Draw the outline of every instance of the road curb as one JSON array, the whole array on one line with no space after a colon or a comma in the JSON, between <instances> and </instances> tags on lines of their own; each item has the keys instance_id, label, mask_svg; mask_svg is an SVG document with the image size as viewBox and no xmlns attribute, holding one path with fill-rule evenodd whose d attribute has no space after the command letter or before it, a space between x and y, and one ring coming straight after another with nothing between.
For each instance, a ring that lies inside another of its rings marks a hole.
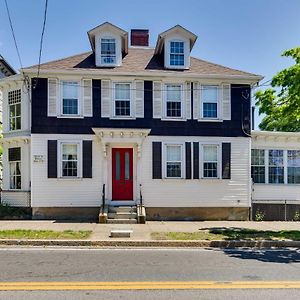
<instances>
[{"instance_id":1,"label":"road curb","mask_svg":"<svg viewBox=\"0 0 300 300\"><path fill-rule=\"evenodd\" d=\"M233 240L229 241L219 240L207 241L203 240L197 241L184 241L162 240L90 240L25 240L2 239L0 242L0 246L32 246L45 247L49 246L68 247L112 247L121 248L136 247L145 248L149 247L170 248L300 248L300 241L271 241L267 240L257 241L243 241Z\"/></svg>"}]
</instances>

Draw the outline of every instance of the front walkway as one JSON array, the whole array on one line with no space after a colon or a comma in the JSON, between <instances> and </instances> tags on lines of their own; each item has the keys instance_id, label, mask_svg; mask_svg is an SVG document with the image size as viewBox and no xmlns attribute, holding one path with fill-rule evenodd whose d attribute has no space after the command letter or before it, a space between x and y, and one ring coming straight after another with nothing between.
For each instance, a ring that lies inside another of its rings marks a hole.
<instances>
[{"instance_id":1,"label":"front walkway","mask_svg":"<svg viewBox=\"0 0 300 300\"><path fill-rule=\"evenodd\" d=\"M271 230L275 231L284 230L300 230L300 222L255 222L241 221L243 222L235 221L214 221L192 222L148 222L145 224L109 224L85 223L81 223L62 221L0 221L0 230L26 229L37 230L52 230L56 231L71 230L90 230L93 232L90 238L92 240L112 240L109 236L112 229L129 229L133 230L131 240L151 240L151 232L168 232L172 231L183 232L196 232L200 229L209 228L244 228L262 230Z\"/></svg>"}]
</instances>

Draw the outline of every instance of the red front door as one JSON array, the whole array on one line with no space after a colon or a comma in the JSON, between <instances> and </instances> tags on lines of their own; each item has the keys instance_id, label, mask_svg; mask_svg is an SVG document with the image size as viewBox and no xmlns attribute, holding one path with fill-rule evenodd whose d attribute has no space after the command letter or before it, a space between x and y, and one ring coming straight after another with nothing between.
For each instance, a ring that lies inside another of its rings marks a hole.
<instances>
[{"instance_id":1,"label":"red front door","mask_svg":"<svg viewBox=\"0 0 300 300\"><path fill-rule=\"evenodd\" d=\"M133 200L133 148L113 148L112 151L112 200Z\"/></svg>"}]
</instances>

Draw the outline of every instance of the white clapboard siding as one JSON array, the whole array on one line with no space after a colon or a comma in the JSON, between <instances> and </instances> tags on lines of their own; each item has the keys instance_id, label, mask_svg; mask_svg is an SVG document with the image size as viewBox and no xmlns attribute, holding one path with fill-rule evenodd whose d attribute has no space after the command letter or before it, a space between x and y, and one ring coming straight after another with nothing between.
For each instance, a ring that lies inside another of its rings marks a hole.
<instances>
[{"instance_id":1,"label":"white clapboard siding","mask_svg":"<svg viewBox=\"0 0 300 300\"><path fill-rule=\"evenodd\" d=\"M93 111L92 92L92 80L90 79L84 79L82 80L83 92L83 115L86 117L92 117L93 115Z\"/></svg>"},{"instance_id":2,"label":"white clapboard siding","mask_svg":"<svg viewBox=\"0 0 300 300\"><path fill-rule=\"evenodd\" d=\"M222 87L221 91L222 97L222 119L225 120L231 120L231 97L230 88L230 84L223 84Z\"/></svg>"},{"instance_id":3,"label":"white clapboard siding","mask_svg":"<svg viewBox=\"0 0 300 300\"><path fill-rule=\"evenodd\" d=\"M200 118L200 84L198 82L194 82L193 85L193 119L197 120L198 119Z\"/></svg>"},{"instance_id":4,"label":"white clapboard siding","mask_svg":"<svg viewBox=\"0 0 300 300\"><path fill-rule=\"evenodd\" d=\"M138 80L134 82L136 83L135 84L134 88L135 92L135 117L138 118L143 118L144 116L144 82L139 80Z\"/></svg>"},{"instance_id":5,"label":"white clapboard siding","mask_svg":"<svg viewBox=\"0 0 300 300\"><path fill-rule=\"evenodd\" d=\"M185 111L186 119L191 119L191 84L190 82L186 82L184 86L185 94L184 92L185 96L185 101L186 107Z\"/></svg>"},{"instance_id":6,"label":"white clapboard siding","mask_svg":"<svg viewBox=\"0 0 300 300\"><path fill-rule=\"evenodd\" d=\"M112 96L111 81L109 80L102 80L101 83L101 116L104 117L111 117Z\"/></svg>"},{"instance_id":7,"label":"white clapboard siding","mask_svg":"<svg viewBox=\"0 0 300 300\"><path fill-rule=\"evenodd\" d=\"M58 84L58 80L55 78L49 78L48 81L48 116L57 116L58 114L58 101L59 93Z\"/></svg>"},{"instance_id":8,"label":"white clapboard siding","mask_svg":"<svg viewBox=\"0 0 300 300\"><path fill-rule=\"evenodd\" d=\"M162 82L160 81L154 81L153 84L153 118L161 118L162 116Z\"/></svg>"}]
</instances>

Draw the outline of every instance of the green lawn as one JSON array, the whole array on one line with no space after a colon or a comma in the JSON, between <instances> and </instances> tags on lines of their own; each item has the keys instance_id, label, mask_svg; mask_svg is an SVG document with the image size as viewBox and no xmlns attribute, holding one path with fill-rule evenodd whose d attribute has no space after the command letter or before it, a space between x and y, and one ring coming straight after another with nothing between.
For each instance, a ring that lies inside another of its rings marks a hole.
<instances>
[{"instance_id":1,"label":"green lawn","mask_svg":"<svg viewBox=\"0 0 300 300\"><path fill-rule=\"evenodd\" d=\"M218 228L213 228L206 230L200 230L197 232L153 232L151 235L152 239L159 240L291 240L300 241L300 231L261 231L249 229L232 228L228 229Z\"/></svg>"},{"instance_id":2,"label":"green lawn","mask_svg":"<svg viewBox=\"0 0 300 300\"><path fill-rule=\"evenodd\" d=\"M89 237L91 235L92 231L77 231L67 230L63 231L41 230L27 230L18 229L14 230L0 230L0 239L85 239Z\"/></svg>"}]
</instances>

